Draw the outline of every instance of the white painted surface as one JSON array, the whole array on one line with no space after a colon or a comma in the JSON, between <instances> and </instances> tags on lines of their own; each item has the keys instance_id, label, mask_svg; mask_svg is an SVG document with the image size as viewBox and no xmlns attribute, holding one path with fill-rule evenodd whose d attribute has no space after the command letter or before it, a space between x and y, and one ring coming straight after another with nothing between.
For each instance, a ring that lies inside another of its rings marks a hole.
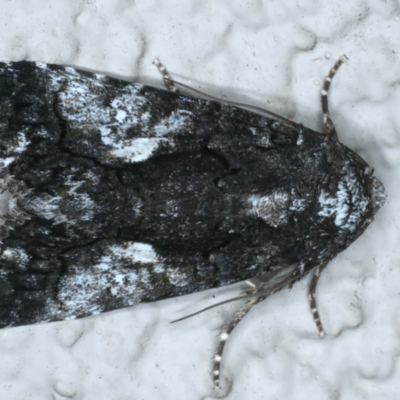
<instances>
[{"instance_id":1,"label":"white painted surface","mask_svg":"<svg viewBox=\"0 0 400 400\"><path fill-rule=\"evenodd\" d=\"M399 199L400 163L400 60L399 56L400 10L397 3L350 0L345 2L289 1L241 2L168 1L92 0L63 1L15 0L1 3L0 23L3 29L0 51L2 60L32 60L70 65L162 87L161 77L151 61L159 56L173 77L210 94L257 105L282 114L314 129L319 129L322 119L319 97L322 81L335 60L345 53L349 58L333 81L329 106L341 140L364 157L375 168L377 176L385 185L390 198L368 230L347 250L338 256L322 274L317 293L319 309L327 335L320 339L313 323L307 300L307 280L298 284L291 290L278 293L256 307L230 336L222 362L222 392L213 392L211 380L211 364L220 329L238 305L228 305L175 324L168 322L216 301L212 297L224 289L136 307L82 320L0 330L0 398L5 399L210 399L222 395L227 399L398 399L400 391L400 255L399 246L400 208Z\"/></svg>"}]
</instances>

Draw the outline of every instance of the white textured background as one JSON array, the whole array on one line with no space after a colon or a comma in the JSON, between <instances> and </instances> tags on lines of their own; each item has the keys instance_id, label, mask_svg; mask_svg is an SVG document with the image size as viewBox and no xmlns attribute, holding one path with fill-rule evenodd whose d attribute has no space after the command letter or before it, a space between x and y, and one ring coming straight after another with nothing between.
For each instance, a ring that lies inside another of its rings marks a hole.
<instances>
[{"instance_id":1,"label":"white textured background","mask_svg":"<svg viewBox=\"0 0 400 400\"><path fill-rule=\"evenodd\" d=\"M171 326L169 321L208 305L229 295L221 291L211 291L118 311L83 320L0 330L0 399L209 399L222 397L228 399L400 399L400 262L399 219L400 101L400 6L398 1L356 0L324 2L315 0L215 1L51 0L2 0L0 4L0 60L34 60L75 66L149 84L163 86L158 72L150 62L159 56L175 78L211 94L257 105L280 113L317 130L321 124L319 94L323 78L339 55L346 54L349 58L334 80L329 103L341 140L359 153L375 168L389 195L388 202L362 237L332 262L322 275L317 293L320 313L327 332L325 339L318 338L306 297L308 279L270 298L255 308L230 336L222 365L223 390L213 391L210 374L212 358L219 328L228 320L238 305L227 305Z\"/></svg>"}]
</instances>

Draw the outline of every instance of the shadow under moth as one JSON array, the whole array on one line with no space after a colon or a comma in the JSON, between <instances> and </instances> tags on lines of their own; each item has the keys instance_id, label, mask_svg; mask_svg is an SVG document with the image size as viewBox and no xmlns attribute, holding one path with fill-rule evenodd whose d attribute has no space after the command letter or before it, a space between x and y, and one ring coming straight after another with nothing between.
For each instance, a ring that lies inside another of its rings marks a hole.
<instances>
[{"instance_id":1,"label":"shadow under moth","mask_svg":"<svg viewBox=\"0 0 400 400\"><path fill-rule=\"evenodd\" d=\"M321 97L324 120L322 134L267 111L261 115L234 105L208 99L193 98L177 93L173 82L160 62L156 61L169 91L62 66L25 61L0 64L0 328L85 317L120 308L191 293L247 280L246 303L222 330L213 368L214 383L219 384L221 355L228 336L252 306L279 290L289 287L313 270L309 294L312 313L321 337L324 331L318 315L314 294L318 278L323 268L341 251L347 248L368 226L386 198L384 187L373 175L373 169L356 153L339 142L328 109L327 93L334 74L346 57L341 57L324 81Z\"/></svg>"}]
</instances>

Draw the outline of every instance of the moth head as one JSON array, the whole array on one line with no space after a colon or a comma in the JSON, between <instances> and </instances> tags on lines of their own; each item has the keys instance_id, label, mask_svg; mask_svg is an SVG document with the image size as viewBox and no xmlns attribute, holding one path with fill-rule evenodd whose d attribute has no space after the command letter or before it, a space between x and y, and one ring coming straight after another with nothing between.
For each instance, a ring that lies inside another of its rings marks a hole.
<instances>
[{"instance_id":1,"label":"moth head","mask_svg":"<svg viewBox=\"0 0 400 400\"><path fill-rule=\"evenodd\" d=\"M371 216L375 215L380 208L385 204L387 198L387 194L382 183L374 176L371 173L369 185L371 193L370 210L370 211L372 215Z\"/></svg>"},{"instance_id":2,"label":"moth head","mask_svg":"<svg viewBox=\"0 0 400 400\"><path fill-rule=\"evenodd\" d=\"M369 191L370 202L369 203L369 215L366 217L371 219L372 222L373 217L377 212L385 203L387 198L387 194L383 185L374 175L374 168L368 165L368 163L358 154L352 151L352 155L360 165L364 167L363 176Z\"/></svg>"}]
</instances>

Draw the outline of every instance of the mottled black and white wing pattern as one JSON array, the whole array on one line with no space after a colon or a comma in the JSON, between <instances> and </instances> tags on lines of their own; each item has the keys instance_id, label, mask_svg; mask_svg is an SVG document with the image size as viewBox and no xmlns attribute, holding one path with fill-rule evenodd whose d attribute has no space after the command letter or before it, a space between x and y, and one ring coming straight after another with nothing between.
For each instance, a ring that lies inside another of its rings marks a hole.
<instances>
[{"instance_id":1,"label":"mottled black and white wing pattern","mask_svg":"<svg viewBox=\"0 0 400 400\"><path fill-rule=\"evenodd\" d=\"M364 231L385 199L383 187L364 160L337 140L336 135L321 134L282 119L262 116L240 108L214 101L188 97L179 94L66 67L32 62L0 63L0 327L79 318L115 309L195 292L257 277L270 281L271 292L292 284L314 268L325 265Z\"/></svg>"}]
</instances>

